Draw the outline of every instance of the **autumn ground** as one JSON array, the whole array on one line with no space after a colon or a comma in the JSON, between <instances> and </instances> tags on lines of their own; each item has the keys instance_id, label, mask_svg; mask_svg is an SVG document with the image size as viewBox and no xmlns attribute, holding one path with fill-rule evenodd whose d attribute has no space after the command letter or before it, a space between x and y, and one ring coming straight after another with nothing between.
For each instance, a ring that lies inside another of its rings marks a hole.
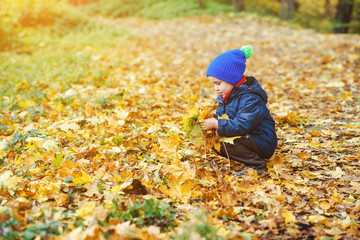
<instances>
[{"instance_id":1,"label":"autumn ground","mask_svg":"<svg viewBox=\"0 0 360 240\"><path fill-rule=\"evenodd\" d=\"M133 18L101 21L107 24L121 26L132 35L111 49L96 47L74 53L77 57L85 52L90 55L88 68L101 68L101 76L83 77L66 89L53 90L50 86L58 84L56 76L49 84L38 85L47 97L35 104L43 108L29 108L35 103L30 99L19 101L17 108L0 111L1 185L0 193L2 234L32 238L37 235L75 239L95 239L109 237L116 239L241 239L352 239L360 238L360 174L359 170L360 120L359 114L360 94L360 35L326 35L279 25L268 19L246 15L241 18L221 17L199 17L170 20L148 20ZM274 157L269 160L269 173L261 177L253 173L243 177L234 177L234 172L241 167L218 157L188 138L183 129L182 119L202 106L211 104L216 96L211 86L204 77L208 63L221 52L251 44L255 52L247 64L247 74L257 78L270 96L268 106L276 122L279 144ZM19 94L33 87L25 82L13 86Z\"/></svg>"}]
</instances>

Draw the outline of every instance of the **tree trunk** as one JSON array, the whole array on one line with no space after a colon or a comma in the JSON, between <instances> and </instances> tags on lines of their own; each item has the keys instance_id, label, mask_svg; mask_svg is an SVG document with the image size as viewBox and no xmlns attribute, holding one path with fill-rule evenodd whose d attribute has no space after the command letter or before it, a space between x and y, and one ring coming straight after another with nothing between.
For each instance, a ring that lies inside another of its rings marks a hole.
<instances>
[{"instance_id":1,"label":"tree trunk","mask_svg":"<svg viewBox=\"0 0 360 240\"><path fill-rule=\"evenodd\" d=\"M239 11L244 11L245 9L244 1L242 0L233 0L233 4L235 8L235 10L241 12Z\"/></svg>"},{"instance_id":2,"label":"tree trunk","mask_svg":"<svg viewBox=\"0 0 360 240\"><path fill-rule=\"evenodd\" d=\"M354 0L339 0L337 7L337 11L336 14L334 27L333 32L336 33L347 33L349 28L348 24L351 22L353 7L354 9Z\"/></svg>"},{"instance_id":3,"label":"tree trunk","mask_svg":"<svg viewBox=\"0 0 360 240\"><path fill-rule=\"evenodd\" d=\"M331 11L330 0L325 0L324 9L325 7L325 12L326 16L331 16Z\"/></svg>"},{"instance_id":4,"label":"tree trunk","mask_svg":"<svg viewBox=\"0 0 360 240\"><path fill-rule=\"evenodd\" d=\"M287 20L289 20L293 18L294 11L295 7L295 0L281 0L281 18Z\"/></svg>"},{"instance_id":5,"label":"tree trunk","mask_svg":"<svg viewBox=\"0 0 360 240\"><path fill-rule=\"evenodd\" d=\"M200 9L205 9L206 7L205 0L198 0L198 5Z\"/></svg>"}]
</instances>

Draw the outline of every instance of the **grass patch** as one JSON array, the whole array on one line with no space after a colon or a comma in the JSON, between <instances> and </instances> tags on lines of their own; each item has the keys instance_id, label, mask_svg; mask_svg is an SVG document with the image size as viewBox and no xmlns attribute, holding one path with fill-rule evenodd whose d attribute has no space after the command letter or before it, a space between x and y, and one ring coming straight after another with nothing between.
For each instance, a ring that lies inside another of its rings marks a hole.
<instances>
[{"instance_id":1,"label":"grass patch","mask_svg":"<svg viewBox=\"0 0 360 240\"><path fill-rule=\"evenodd\" d=\"M55 93L64 91L80 81L94 82L98 79L104 77L104 66L95 63L93 54L102 51L106 51L119 45L130 36L127 32L119 27L95 21L71 5L61 2L54 1L36 0L27 1L23 7L13 8L20 2L16 0L10 5L10 1L6 0L8 12L6 21L13 23L13 26L17 26L13 32L0 23L0 35L12 33L11 37L1 40L0 63L0 109L11 109L26 108L40 104L44 99L51 98ZM49 2L55 4L50 7Z\"/></svg>"},{"instance_id":2,"label":"grass patch","mask_svg":"<svg viewBox=\"0 0 360 240\"><path fill-rule=\"evenodd\" d=\"M234 11L234 7L231 5L222 3L215 1L207 1L206 8L202 9L199 8L197 1L189 0L178 1L174 0L103 0L84 6L83 9L90 14L95 15L101 15L111 17L119 17L136 16L154 19L167 19L179 17L206 14L216 15L222 12Z\"/></svg>"},{"instance_id":3,"label":"grass patch","mask_svg":"<svg viewBox=\"0 0 360 240\"><path fill-rule=\"evenodd\" d=\"M70 88L72 84L77 84L85 80L90 84L103 76L104 70L102 64L95 64L94 57L95 50L104 50L113 48L129 37L128 33L121 29L113 26L102 25L96 24L96 27L85 28L79 31L75 31L64 36L55 38L51 34L43 32L34 32L25 38L26 47L21 48L26 51L18 52L6 52L0 53L0 83L2 87L0 90L1 108L12 108L27 100L31 100L36 104L56 93Z\"/></svg>"},{"instance_id":4,"label":"grass patch","mask_svg":"<svg viewBox=\"0 0 360 240\"><path fill-rule=\"evenodd\" d=\"M166 19L178 17L197 15L205 14L210 15L216 15L223 12L227 12L234 11L233 6L228 5L215 2L208 2L206 8L200 9L196 1L191 1L188 0L184 1L168 1L156 3L149 7L138 12L138 15L144 17L157 19Z\"/></svg>"}]
</instances>

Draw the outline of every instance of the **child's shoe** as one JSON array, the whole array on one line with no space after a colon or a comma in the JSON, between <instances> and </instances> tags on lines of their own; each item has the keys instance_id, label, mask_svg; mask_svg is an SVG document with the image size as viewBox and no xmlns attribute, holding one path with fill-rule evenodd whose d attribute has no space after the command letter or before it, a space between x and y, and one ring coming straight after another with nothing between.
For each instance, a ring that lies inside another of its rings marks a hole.
<instances>
[{"instance_id":1,"label":"child's shoe","mask_svg":"<svg viewBox=\"0 0 360 240\"><path fill-rule=\"evenodd\" d=\"M246 166L240 171L235 173L235 176L244 176L246 172L248 169L252 169L257 172L258 175L262 175L263 173L267 172L268 169L267 169L266 165L261 165L263 166Z\"/></svg>"}]
</instances>

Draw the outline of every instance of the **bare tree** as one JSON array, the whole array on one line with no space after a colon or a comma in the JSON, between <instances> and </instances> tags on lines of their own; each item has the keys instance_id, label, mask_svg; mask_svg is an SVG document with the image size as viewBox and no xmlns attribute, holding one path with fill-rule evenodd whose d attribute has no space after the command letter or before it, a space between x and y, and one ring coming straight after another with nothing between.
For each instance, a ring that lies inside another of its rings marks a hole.
<instances>
[{"instance_id":1,"label":"bare tree","mask_svg":"<svg viewBox=\"0 0 360 240\"><path fill-rule=\"evenodd\" d=\"M295 0L281 0L281 18L287 20L292 19L294 14L295 4Z\"/></svg>"},{"instance_id":2,"label":"bare tree","mask_svg":"<svg viewBox=\"0 0 360 240\"><path fill-rule=\"evenodd\" d=\"M352 14L354 6L354 0L339 0L337 7L337 9L333 31L335 33L347 33L349 28L348 24L351 22Z\"/></svg>"},{"instance_id":3,"label":"bare tree","mask_svg":"<svg viewBox=\"0 0 360 240\"><path fill-rule=\"evenodd\" d=\"M245 9L244 1L242 0L233 0L233 4L235 8L236 11L244 11Z\"/></svg>"}]
</instances>

